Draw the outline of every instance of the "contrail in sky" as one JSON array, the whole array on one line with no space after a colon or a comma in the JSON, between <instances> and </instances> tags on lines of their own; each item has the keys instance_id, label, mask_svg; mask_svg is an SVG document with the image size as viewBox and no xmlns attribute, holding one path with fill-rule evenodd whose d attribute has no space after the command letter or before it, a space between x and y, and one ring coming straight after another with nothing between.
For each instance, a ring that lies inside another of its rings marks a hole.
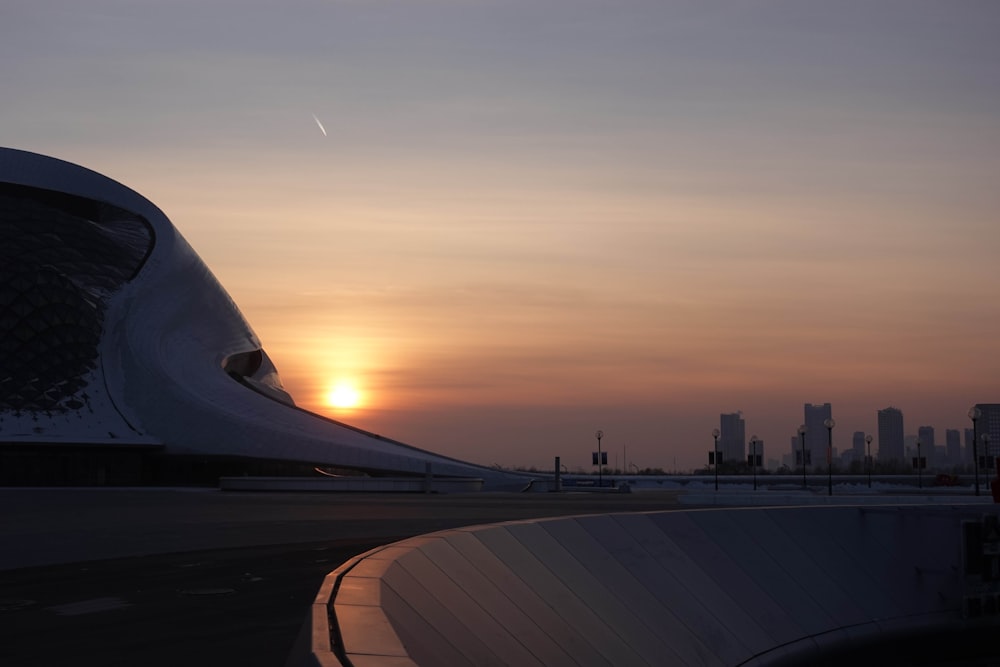
<instances>
[{"instance_id":1,"label":"contrail in sky","mask_svg":"<svg viewBox=\"0 0 1000 667\"><path fill-rule=\"evenodd\" d=\"M315 114L312 114L315 121L317 125L325 137L327 136L327 132L321 122Z\"/></svg>"}]
</instances>

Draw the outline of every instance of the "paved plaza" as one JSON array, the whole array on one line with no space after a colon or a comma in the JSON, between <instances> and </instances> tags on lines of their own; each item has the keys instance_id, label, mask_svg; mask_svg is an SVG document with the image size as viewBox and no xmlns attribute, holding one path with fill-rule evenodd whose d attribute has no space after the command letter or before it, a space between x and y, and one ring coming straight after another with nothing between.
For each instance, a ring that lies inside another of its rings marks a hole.
<instances>
[{"instance_id":1,"label":"paved plaza","mask_svg":"<svg viewBox=\"0 0 1000 667\"><path fill-rule=\"evenodd\" d=\"M276 666L284 665L324 576L351 557L387 542L446 528L536 517L627 511L651 511L679 507L676 492L629 494L556 494L394 495L234 493L205 489L0 489L0 618L0 664L24 667L72 664L77 667L209 665Z\"/></svg>"}]
</instances>

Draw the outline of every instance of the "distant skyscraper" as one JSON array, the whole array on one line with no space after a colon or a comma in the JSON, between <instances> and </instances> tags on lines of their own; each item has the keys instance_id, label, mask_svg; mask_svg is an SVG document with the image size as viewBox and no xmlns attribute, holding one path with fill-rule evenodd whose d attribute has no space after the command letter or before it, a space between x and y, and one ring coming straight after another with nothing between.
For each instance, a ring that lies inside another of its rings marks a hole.
<instances>
[{"instance_id":1,"label":"distant skyscraper","mask_svg":"<svg viewBox=\"0 0 1000 667\"><path fill-rule=\"evenodd\" d=\"M757 457L761 460L762 467L766 465L766 460L764 457L764 439L757 438L755 449ZM750 458L754 452L754 449L748 441L746 447L746 455L744 458L744 462L750 461Z\"/></svg>"},{"instance_id":2,"label":"distant skyscraper","mask_svg":"<svg viewBox=\"0 0 1000 667\"><path fill-rule=\"evenodd\" d=\"M935 430L933 426L920 426L918 429L918 438L921 444L921 447L935 447Z\"/></svg>"},{"instance_id":3,"label":"distant skyscraper","mask_svg":"<svg viewBox=\"0 0 1000 667\"><path fill-rule=\"evenodd\" d=\"M865 442L866 433L862 431L854 431L852 438L852 460L854 461L863 462L866 454L866 440Z\"/></svg>"},{"instance_id":4,"label":"distant skyscraper","mask_svg":"<svg viewBox=\"0 0 1000 667\"><path fill-rule=\"evenodd\" d=\"M917 438L920 444L920 455L926 458L928 466L936 465L936 454L935 431L933 426L919 426ZM916 456L916 451L913 455Z\"/></svg>"},{"instance_id":5,"label":"distant skyscraper","mask_svg":"<svg viewBox=\"0 0 1000 667\"><path fill-rule=\"evenodd\" d=\"M959 430L955 429L947 429L945 433L946 437L946 464L950 466L960 465L963 461L961 453L961 435Z\"/></svg>"},{"instance_id":6,"label":"distant skyscraper","mask_svg":"<svg viewBox=\"0 0 1000 667\"><path fill-rule=\"evenodd\" d=\"M973 461L973 445L972 445L974 434L974 429L970 428L965 428L963 438L965 448L963 453L962 460L962 465L971 465Z\"/></svg>"},{"instance_id":7,"label":"distant skyscraper","mask_svg":"<svg viewBox=\"0 0 1000 667\"><path fill-rule=\"evenodd\" d=\"M826 462L826 451L829 437L824 423L826 419L832 418L832 407L830 403L825 403L821 405L815 405L806 403L804 407L804 423L807 428L805 443L807 456L811 461L811 465L816 466Z\"/></svg>"},{"instance_id":8,"label":"distant skyscraper","mask_svg":"<svg viewBox=\"0 0 1000 667\"><path fill-rule=\"evenodd\" d=\"M733 413L720 415L720 430L719 447L722 454L723 464L737 465L746 462L745 440L745 423L742 412Z\"/></svg>"},{"instance_id":9,"label":"distant skyscraper","mask_svg":"<svg viewBox=\"0 0 1000 667\"><path fill-rule=\"evenodd\" d=\"M901 410L893 407L888 407L878 411L878 459L881 464L892 462L902 463L904 459L904 443L903 414Z\"/></svg>"},{"instance_id":10,"label":"distant skyscraper","mask_svg":"<svg viewBox=\"0 0 1000 667\"><path fill-rule=\"evenodd\" d=\"M981 417L977 420L976 429L979 439L979 455L997 456L1000 451L1000 404L975 404L981 410ZM983 434L988 434L988 445L984 447Z\"/></svg>"}]
</instances>

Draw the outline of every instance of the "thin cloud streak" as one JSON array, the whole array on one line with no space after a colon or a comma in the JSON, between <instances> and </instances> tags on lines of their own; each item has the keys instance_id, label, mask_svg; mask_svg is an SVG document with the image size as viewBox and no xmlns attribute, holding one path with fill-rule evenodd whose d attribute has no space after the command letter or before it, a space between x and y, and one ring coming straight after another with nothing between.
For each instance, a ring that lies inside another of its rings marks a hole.
<instances>
[{"instance_id":1,"label":"thin cloud streak","mask_svg":"<svg viewBox=\"0 0 1000 667\"><path fill-rule=\"evenodd\" d=\"M325 138L327 136L327 132L321 121L319 119L315 114L311 114L316 124L322 133Z\"/></svg>"}]
</instances>

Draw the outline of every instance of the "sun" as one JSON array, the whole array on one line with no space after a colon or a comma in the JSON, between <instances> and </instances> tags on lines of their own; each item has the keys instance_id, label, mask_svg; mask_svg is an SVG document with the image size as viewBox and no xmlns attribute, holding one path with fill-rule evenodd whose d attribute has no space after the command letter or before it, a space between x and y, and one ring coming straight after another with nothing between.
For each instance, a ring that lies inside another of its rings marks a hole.
<instances>
[{"instance_id":1,"label":"sun","mask_svg":"<svg viewBox=\"0 0 1000 667\"><path fill-rule=\"evenodd\" d=\"M325 401L328 406L337 409L349 409L358 407L361 403L361 394L355 387L347 383L338 383L325 394Z\"/></svg>"}]
</instances>

